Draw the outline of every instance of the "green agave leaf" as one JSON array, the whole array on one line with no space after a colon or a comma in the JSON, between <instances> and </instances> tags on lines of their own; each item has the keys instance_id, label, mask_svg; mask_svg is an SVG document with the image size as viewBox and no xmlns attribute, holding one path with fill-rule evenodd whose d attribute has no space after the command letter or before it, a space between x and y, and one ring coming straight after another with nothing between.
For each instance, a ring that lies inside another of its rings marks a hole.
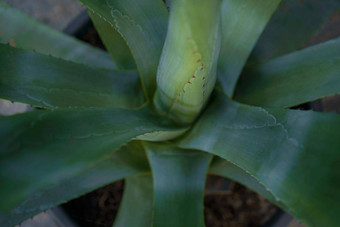
<instances>
[{"instance_id":1,"label":"green agave leaf","mask_svg":"<svg viewBox=\"0 0 340 227\"><path fill-rule=\"evenodd\" d=\"M318 99L323 97L340 93L340 37L333 40L273 59L264 64L254 66L250 66L246 69L239 82L235 94L235 100L250 104L265 106L280 107L290 107Z\"/></svg>"},{"instance_id":2,"label":"green agave leaf","mask_svg":"<svg viewBox=\"0 0 340 227\"><path fill-rule=\"evenodd\" d=\"M51 111L36 110L23 114L0 118L0 180L1 184L0 197L2 201L0 205L0 211L8 211L23 202L31 194L49 187L86 167L106 158L114 151L124 144L142 134L164 130L173 131L182 129L165 120L152 112L148 106L142 109L138 110L108 109L96 108L62 109Z\"/></svg>"},{"instance_id":3,"label":"green agave leaf","mask_svg":"<svg viewBox=\"0 0 340 227\"><path fill-rule=\"evenodd\" d=\"M221 86L226 94L232 97L236 83L243 67L254 46L263 30L280 2L280 0L223 0L221 8L222 20L222 43L218 65L218 77L221 83Z\"/></svg>"},{"instance_id":4,"label":"green agave leaf","mask_svg":"<svg viewBox=\"0 0 340 227\"><path fill-rule=\"evenodd\" d=\"M30 51L26 51L11 47L0 43L0 97L8 100L26 103L45 108L72 107L107 107L134 108L143 104L144 100L144 96L140 84L137 73L133 72L127 72L111 71L104 69L95 68L35 53Z\"/></svg>"},{"instance_id":5,"label":"green agave leaf","mask_svg":"<svg viewBox=\"0 0 340 227\"><path fill-rule=\"evenodd\" d=\"M301 221L312 226L336 226L339 221L339 207L340 195L338 191L340 187L340 172L338 166L340 159L340 142L339 138L340 116L335 114L331 114L292 110L272 109L266 109L239 104L228 100L225 96L218 94L212 104L184 139L178 142L181 147L191 149L200 149L214 154L223 158L244 170L255 178L271 192L275 198L286 207L286 211L297 217Z\"/></svg>"},{"instance_id":6,"label":"green agave leaf","mask_svg":"<svg viewBox=\"0 0 340 227\"><path fill-rule=\"evenodd\" d=\"M325 1L315 0L302 1L292 0L284 0L279 7L261 36L251 56L250 61L265 61L271 58L286 54L305 47L306 45L311 39L331 18L339 13L340 7L340 0L329 0Z\"/></svg>"},{"instance_id":7,"label":"green agave leaf","mask_svg":"<svg viewBox=\"0 0 340 227\"><path fill-rule=\"evenodd\" d=\"M151 174L146 174L144 175L139 175L126 178L125 181L124 191L118 214L115 220L114 226L121 227L133 226L144 227L148 227L152 226L153 197L153 185L152 178Z\"/></svg>"},{"instance_id":8,"label":"green agave leaf","mask_svg":"<svg viewBox=\"0 0 340 227\"><path fill-rule=\"evenodd\" d=\"M216 0L207 1L203 0L189 0L185 1L176 1L172 2L168 31L160 62L157 77L157 91L155 95L154 102L156 107L162 114L182 123L190 123L195 119L207 101L215 85L217 61L220 45L220 15L219 13L220 1Z\"/></svg>"},{"instance_id":9,"label":"green agave leaf","mask_svg":"<svg viewBox=\"0 0 340 227\"><path fill-rule=\"evenodd\" d=\"M165 141L170 140L177 137L182 135L189 130L190 127L182 127L184 128L174 131L166 131L168 130L161 131L157 131L149 133L144 134L136 137L136 139L140 140L156 142L159 141Z\"/></svg>"},{"instance_id":10,"label":"green agave leaf","mask_svg":"<svg viewBox=\"0 0 340 227\"><path fill-rule=\"evenodd\" d=\"M68 36L34 20L19 11L12 8L0 0L0 43L9 43L14 46L30 50L34 50L40 53L57 57L77 62L104 68L112 69L115 67L108 54L101 50L93 47L72 37Z\"/></svg>"},{"instance_id":11,"label":"green agave leaf","mask_svg":"<svg viewBox=\"0 0 340 227\"><path fill-rule=\"evenodd\" d=\"M111 24L106 21L102 18L98 16L90 11L88 12L95 26L98 33L99 33L102 40L106 48L118 69L137 69L132 55L129 49L124 40L121 36L111 25Z\"/></svg>"},{"instance_id":12,"label":"green agave leaf","mask_svg":"<svg viewBox=\"0 0 340 227\"><path fill-rule=\"evenodd\" d=\"M45 188L41 190L34 191L33 187L42 183L41 181L30 182L29 184L20 185L17 183L10 182L2 177L0 194L9 193L1 197L2 203L7 202L9 196L13 196L13 192L3 191L4 190L12 190L18 185L16 190L21 189L23 193L26 191L28 192L24 201L19 205L13 209L7 212L0 212L0 220L1 226L10 226L18 224L23 221L34 216L36 214L60 204L66 201L77 197L93 190L122 178L149 171L149 168L144 149L139 142L131 142L116 152L112 152L105 157L99 156L92 158L91 164L84 165L77 170L68 172L68 167L72 169L71 165L77 165L76 163L68 163L67 167L57 170L54 176L58 173L63 175L59 180L53 182ZM51 163L39 163L40 156L33 156L26 159L25 162L30 162L30 169L25 169L19 166L16 172L23 171L23 172L30 171L30 173L39 176L39 171L46 171L46 165L50 165ZM89 161L80 154L77 161L79 166L80 164ZM5 183L11 183L9 188L3 189ZM7 179L11 177L11 173L7 172ZM36 174L32 169L36 169ZM47 175L42 177L45 178L48 174L44 173ZM27 163L24 167L28 167ZM40 166L41 164L45 167Z\"/></svg>"},{"instance_id":13,"label":"green agave leaf","mask_svg":"<svg viewBox=\"0 0 340 227\"><path fill-rule=\"evenodd\" d=\"M165 5L162 0L80 0L88 10L105 20L123 37L131 51L134 58L141 77L143 89L146 94L148 99L151 99L156 88L156 72L166 33L168 16L168 12Z\"/></svg>"},{"instance_id":14,"label":"green agave leaf","mask_svg":"<svg viewBox=\"0 0 340 227\"><path fill-rule=\"evenodd\" d=\"M239 167L223 159L216 156L215 156L209 167L209 173L217 175L236 181L241 184L249 188L262 195L267 199L277 206L283 209L286 209L284 205L281 201L277 201L272 193L254 177L249 174Z\"/></svg>"},{"instance_id":15,"label":"green agave leaf","mask_svg":"<svg viewBox=\"0 0 340 227\"><path fill-rule=\"evenodd\" d=\"M154 187L154 203L153 226L171 227L176 226L204 226L203 203L205 181L206 173L212 156L203 152L178 149L174 145L165 143L145 143L146 148L152 171Z\"/></svg>"}]
</instances>

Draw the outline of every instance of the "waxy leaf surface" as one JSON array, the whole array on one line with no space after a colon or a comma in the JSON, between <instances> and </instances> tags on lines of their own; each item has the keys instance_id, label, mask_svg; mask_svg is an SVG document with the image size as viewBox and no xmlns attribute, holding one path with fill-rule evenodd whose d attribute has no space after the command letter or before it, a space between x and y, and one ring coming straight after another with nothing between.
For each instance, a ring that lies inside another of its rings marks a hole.
<instances>
[{"instance_id":1,"label":"waxy leaf surface","mask_svg":"<svg viewBox=\"0 0 340 227\"><path fill-rule=\"evenodd\" d=\"M247 67L240 79L235 94L235 99L243 103L271 107L291 107L331 95L340 94L340 37L305 49L270 60L266 63Z\"/></svg>"},{"instance_id":2,"label":"waxy leaf surface","mask_svg":"<svg viewBox=\"0 0 340 227\"><path fill-rule=\"evenodd\" d=\"M278 5L281 0L223 0L221 5L222 31L222 42L220 55L218 63L218 77L221 83L221 86L227 95L228 94L231 98L233 95L234 89L243 67L255 44Z\"/></svg>"},{"instance_id":3,"label":"waxy leaf surface","mask_svg":"<svg viewBox=\"0 0 340 227\"><path fill-rule=\"evenodd\" d=\"M134 58L141 77L142 85L145 93L148 99L151 99L156 88L156 78L157 68L166 33L168 16L168 12L166 7L162 0L80 0L88 10L100 17L116 29L126 42Z\"/></svg>"},{"instance_id":4,"label":"waxy leaf surface","mask_svg":"<svg viewBox=\"0 0 340 227\"><path fill-rule=\"evenodd\" d=\"M63 181L84 168L97 162L103 160L124 144L142 134L158 131L175 131L179 129L170 122L166 121L153 113L147 106L142 109L136 110L90 108L47 110L36 110L22 114L0 118L0 141L0 179L1 185L0 196L2 200L0 211L8 211L26 200L28 196L52 186L57 182Z\"/></svg>"},{"instance_id":5,"label":"waxy leaf surface","mask_svg":"<svg viewBox=\"0 0 340 227\"><path fill-rule=\"evenodd\" d=\"M136 66L132 55L125 41L112 25L106 21L102 18L91 11L88 11L92 21L104 44L112 59L115 63L117 69L131 69L135 70Z\"/></svg>"},{"instance_id":6,"label":"waxy leaf surface","mask_svg":"<svg viewBox=\"0 0 340 227\"><path fill-rule=\"evenodd\" d=\"M0 98L21 102L45 108L72 107L106 107L135 108L143 104L144 100L144 95L140 85L140 81L136 72L122 72L96 68L75 63L56 58L35 53L31 51L27 51L0 44Z\"/></svg>"},{"instance_id":7,"label":"waxy leaf surface","mask_svg":"<svg viewBox=\"0 0 340 227\"><path fill-rule=\"evenodd\" d=\"M217 93L212 104L184 139L178 142L180 147L207 151L225 159L250 174L262 184L274 196L276 200L284 205L286 211L290 213L304 223L314 226L335 226L339 221L339 206L340 196L338 192L340 185L340 172L338 166L340 159L340 142L339 138L340 116L336 114L317 113L308 111L273 109L267 109L239 104L228 100L225 96Z\"/></svg>"},{"instance_id":8,"label":"waxy leaf surface","mask_svg":"<svg viewBox=\"0 0 340 227\"><path fill-rule=\"evenodd\" d=\"M0 222L2 226L10 226L15 225L39 213L65 202L78 197L98 188L122 178L149 171L148 161L147 161L143 147L141 147L139 142L132 142L116 151L111 153L103 158L100 156L92 159L92 164L85 165L78 170L69 172L59 169L64 175L60 180L53 182L46 188L36 191L32 190L21 204L7 212L0 212ZM52 163L37 163L40 161L33 159L38 157L34 156L27 158L25 162L30 162L31 168L36 168L36 171L42 170L42 166L37 168L33 166L34 164L46 166ZM7 181L2 181L1 185L6 183L10 183L9 189L17 185ZM33 173L32 169L20 169L25 166L21 166L17 168L25 172L29 171ZM27 185L23 184L16 187L25 187L21 190L25 190ZM79 158L79 163L85 162L83 158ZM8 201L1 196L2 202ZM31 182L31 187L36 183L42 182ZM12 196L12 192L8 192L7 196ZM7 172L8 176L11 176L11 172Z\"/></svg>"},{"instance_id":9,"label":"waxy leaf surface","mask_svg":"<svg viewBox=\"0 0 340 227\"><path fill-rule=\"evenodd\" d=\"M29 50L33 50L46 55L50 55L72 61L86 64L103 68L111 69L115 68L114 64L107 53L102 50L93 47L75 38L62 33L34 20L17 10L10 7L2 1L0 1L0 43L9 43L10 45Z\"/></svg>"},{"instance_id":10,"label":"waxy leaf surface","mask_svg":"<svg viewBox=\"0 0 340 227\"><path fill-rule=\"evenodd\" d=\"M150 172L144 174L132 176L125 179L124 191L122 199L117 216L114 223L115 227L137 226L140 227L148 227L152 226L153 210L153 185L152 176Z\"/></svg>"},{"instance_id":11,"label":"waxy leaf surface","mask_svg":"<svg viewBox=\"0 0 340 227\"><path fill-rule=\"evenodd\" d=\"M207 1L203 0L187 0L185 1L176 1L172 3L170 12L168 32L162 53L157 74L157 89L154 100L155 105L162 115L172 118L181 123L191 123L197 116L205 105L215 85L217 61L220 47L220 1L216 0Z\"/></svg>"},{"instance_id":12,"label":"waxy leaf surface","mask_svg":"<svg viewBox=\"0 0 340 227\"><path fill-rule=\"evenodd\" d=\"M204 226L203 202L206 172L212 156L204 152L178 149L173 144L146 143L146 148L152 171L153 176L154 194L154 205L153 226L171 227L176 226Z\"/></svg>"},{"instance_id":13,"label":"waxy leaf surface","mask_svg":"<svg viewBox=\"0 0 340 227\"><path fill-rule=\"evenodd\" d=\"M283 0L268 24L255 47L251 57L249 61L266 61L272 58L286 54L300 49L310 44L314 37L317 36L324 26L329 22L337 18L340 11L340 0L329 0L325 1L315 0Z\"/></svg>"}]
</instances>

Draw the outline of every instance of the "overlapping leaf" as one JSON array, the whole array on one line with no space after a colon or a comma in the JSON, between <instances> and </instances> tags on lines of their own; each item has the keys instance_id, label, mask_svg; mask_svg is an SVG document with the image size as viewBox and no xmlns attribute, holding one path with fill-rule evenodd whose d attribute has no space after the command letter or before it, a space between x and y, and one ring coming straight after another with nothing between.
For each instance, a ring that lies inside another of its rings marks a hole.
<instances>
[{"instance_id":1,"label":"overlapping leaf","mask_svg":"<svg viewBox=\"0 0 340 227\"><path fill-rule=\"evenodd\" d=\"M325 1L313 0L304 1L290 0L283 0L261 36L251 56L250 61L266 61L272 58L286 54L302 48L307 45L314 35L316 35L327 22L336 18L339 12L340 4L340 0L329 0Z\"/></svg>"},{"instance_id":2,"label":"overlapping leaf","mask_svg":"<svg viewBox=\"0 0 340 227\"><path fill-rule=\"evenodd\" d=\"M277 206L283 209L285 209L284 204L280 201L276 200L276 199L272 193L267 189L255 178L245 171L239 167L227 161L226 160L215 156L209 168L209 173L221 176L235 181L247 187L260 194Z\"/></svg>"},{"instance_id":3,"label":"overlapping leaf","mask_svg":"<svg viewBox=\"0 0 340 227\"><path fill-rule=\"evenodd\" d=\"M281 0L223 0L221 8L222 20L222 44L218 66L218 74L223 90L231 97L233 94L236 83L243 67L250 53L264 28L274 12L280 1Z\"/></svg>"},{"instance_id":4,"label":"overlapping leaf","mask_svg":"<svg viewBox=\"0 0 340 227\"><path fill-rule=\"evenodd\" d=\"M332 21L336 19L339 12L340 4L339 0L330 0L326 2L322 2L317 0L303 1L288 0L282 2L269 22L254 49L250 58L246 72L242 76L243 82L248 81L249 86L254 79L253 74L259 73L258 72L254 63L265 62L275 57L291 53L304 47L312 44L316 42L315 37L322 35L326 37L330 35L324 33L323 28ZM281 82L283 74L276 79L276 75L273 75L265 81L261 80L257 81L255 86L259 86L266 90L269 89L278 89L278 93L282 93L279 97L273 94L267 94L261 98L267 99L273 98L271 102L276 98L280 99L275 103L263 102L264 105L273 106L290 106L313 100L325 96L325 94L311 95L310 91L305 91L309 94L304 94L304 90L310 84L300 87L301 83L310 83L314 78L308 79L299 77L299 81L296 85L292 75L283 75L286 77L292 76L288 79ZM292 85L293 89L288 89L284 91L284 88L280 89L281 84ZM289 93L291 97L288 98L290 103L287 103L287 98L284 102L285 96L283 93L287 94ZM253 104L259 104L259 102L248 102L243 99L242 101ZM247 99L254 98L248 94ZM327 95L333 92L331 88ZM296 96L295 101L290 98ZM266 87L267 82L272 84ZM270 65L274 67L280 67L277 65ZM300 98L300 95L306 96ZM251 72L254 68L255 72Z\"/></svg>"},{"instance_id":5,"label":"overlapping leaf","mask_svg":"<svg viewBox=\"0 0 340 227\"><path fill-rule=\"evenodd\" d=\"M235 93L235 99L241 102L255 105L277 107L290 107L318 99L323 97L340 93L340 37L333 40L273 59L264 64L249 66L241 77Z\"/></svg>"},{"instance_id":6,"label":"overlapping leaf","mask_svg":"<svg viewBox=\"0 0 340 227\"><path fill-rule=\"evenodd\" d=\"M68 169L65 170L59 169L59 172L65 174L57 181L51 181L50 185L42 190L34 191L31 190L26 196L25 200L18 206L8 212L0 212L0 222L2 226L11 226L19 223L24 220L34 216L36 214L84 194L97 188L122 178L149 171L149 168L143 147L141 147L139 142L130 142L127 146L123 146L120 150L114 153L110 154L103 158L100 156L94 157L91 164L82 166L76 171L67 172ZM30 162L31 169L24 169L25 166L17 166L17 171L30 172L34 174L33 169L42 170L47 170L40 165L53 165L53 162L45 163L38 163L40 160L34 160L35 156L31 156L24 161ZM10 183L8 189L16 190L14 182L4 181L3 176L0 184L3 188L5 183ZM2 198L2 203L7 203L6 197L12 196L11 192L5 191L9 194ZM18 186L18 188L27 188L26 184ZM80 165L85 160L78 157ZM31 185L42 183L38 181L36 182L30 182ZM9 177L13 172L6 172ZM68 166L75 165L70 162ZM33 166L38 164L38 168ZM48 172L44 174L48 177Z\"/></svg>"},{"instance_id":7,"label":"overlapping leaf","mask_svg":"<svg viewBox=\"0 0 340 227\"><path fill-rule=\"evenodd\" d=\"M137 69L133 58L128 46L126 45L125 41L117 31L112 27L110 23L109 23L99 16L92 12L88 11L92 21L94 24L106 48L118 69Z\"/></svg>"},{"instance_id":8,"label":"overlapping leaf","mask_svg":"<svg viewBox=\"0 0 340 227\"><path fill-rule=\"evenodd\" d=\"M14 48L0 43L0 60L1 64L0 71L0 98L26 103L45 108L72 107L109 107L134 108L143 104L144 98L143 92L140 86L140 82L137 73L133 72L123 72L101 69L70 62L60 59Z\"/></svg>"},{"instance_id":9,"label":"overlapping leaf","mask_svg":"<svg viewBox=\"0 0 340 227\"><path fill-rule=\"evenodd\" d=\"M206 172L212 155L197 151L185 150L179 149L170 144L166 144L146 143L146 148L152 171L154 187L154 207L153 226L171 227L174 226L204 226L203 205L203 198Z\"/></svg>"},{"instance_id":10,"label":"overlapping leaf","mask_svg":"<svg viewBox=\"0 0 340 227\"><path fill-rule=\"evenodd\" d=\"M147 106L145 108L138 110L106 109L95 108L63 109L51 111L33 111L23 114L0 118L0 137L1 141L0 148L0 181L2 185L0 190L2 201L0 208L2 211L10 209L24 201L30 194L49 187L60 181L64 180L86 167L104 159L123 144L136 137L143 134L161 130L175 131L180 128L152 113Z\"/></svg>"},{"instance_id":11,"label":"overlapping leaf","mask_svg":"<svg viewBox=\"0 0 340 227\"><path fill-rule=\"evenodd\" d=\"M181 147L193 149L200 149L217 155L227 160L253 176L264 185L279 202L283 204L287 211L295 216L301 221L314 226L335 226L339 221L339 206L340 196L338 192L340 179L340 173L337 164L340 159L340 142L339 138L340 116L335 114L325 114L310 112L288 110L268 109L243 105L229 101L223 95L217 95L213 103L193 128L191 132L179 143Z\"/></svg>"},{"instance_id":12,"label":"overlapping leaf","mask_svg":"<svg viewBox=\"0 0 340 227\"><path fill-rule=\"evenodd\" d=\"M126 42L134 58L141 77L144 90L148 98L152 98L154 92L156 87L156 76L157 68L166 33L168 16L168 12L164 3L160 0L126 0L122 1L108 0L80 0L89 10L107 22L119 32Z\"/></svg>"},{"instance_id":13,"label":"overlapping leaf","mask_svg":"<svg viewBox=\"0 0 340 227\"><path fill-rule=\"evenodd\" d=\"M38 22L5 4L3 1L0 1L0 43L9 43L14 46L29 50L34 50L40 53L57 57L77 62L109 69L113 69L114 65L108 54L101 50L95 48L72 37L66 35Z\"/></svg>"},{"instance_id":14,"label":"overlapping leaf","mask_svg":"<svg viewBox=\"0 0 340 227\"><path fill-rule=\"evenodd\" d=\"M147 107L137 111L113 109L84 108L78 109L62 109L51 111L37 111L12 117L0 118L0 171L1 223L12 225L38 212L119 178L146 171L145 158L141 150L112 153L132 138L153 139L170 139L184 130L155 115ZM212 171L239 181L259 192L306 223L317 226L333 226L338 224L340 175L338 168L340 144L339 139L340 117L333 114L325 115L309 112L257 108L235 103L218 94L213 103L187 136L177 143L183 148L203 150L218 155L230 162L213 164ZM125 80L128 73L109 72L2 46L2 54L0 73L0 96L7 98L53 109L59 106L86 106L125 107L135 95L116 101L121 94L129 93L118 79L129 86L136 83L136 73L131 80ZM147 143L149 158L153 172L155 199L154 225L159 226L175 226L180 224L198 226L203 225L203 192L205 175L211 156L197 151L178 149L166 144ZM166 29L167 11L161 0L123 1L80 0L104 26L115 28L127 43L141 73L144 88L150 99L155 89L155 75ZM226 76L222 82L224 90L231 96L239 74L251 49L274 9L278 1L258 1L243 5L244 1L225 1L223 10L239 9L225 15L231 32L225 30L226 45L221 56L227 56L228 50L235 57L224 65L221 57L221 67ZM262 60L302 47L338 6L338 1L330 0L325 4L313 0L306 3L306 9L312 5L321 22L315 23L317 17L313 16L299 34L299 25L308 14L306 10L293 9L295 17L290 22L280 11L268 28L274 35L267 39L269 46L263 49L261 40L252 59ZM317 85L321 80L328 88L319 89L318 97L332 93L337 86L336 75L338 58L336 54L324 61L309 53L313 48L274 60L258 67L256 72L264 76L259 86L284 85L288 74L293 78L303 70L293 63L304 56L304 68L311 69L308 74L331 72L326 81L314 76L311 85ZM132 209L139 215L147 214L141 219L148 226L150 219L150 203L143 213L137 211L143 201L136 193L135 185L142 186L141 194L150 196L150 179L129 178L123 206L117 220L116 225L135 225L137 220L127 220L127 211ZM61 48L54 51L57 56L89 64L91 57L78 55ZM283 89L275 89L281 92L278 103L268 102L270 106L290 106L298 102L282 95ZM36 25L50 45L54 37L33 22L29 22L27 33L31 35ZM297 40L287 44L281 39L291 40L284 26L276 26L287 22L293 30ZM311 91L307 89L299 93L298 103L310 100ZM14 39L13 45L38 45L30 39L30 44ZM277 79L281 83L266 82L272 73L278 75ZM247 98L261 100L259 104L265 104L262 98L256 97L258 90L252 95L248 94ZM318 49L323 57L329 57L331 50L323 52ZM305 2L290 0L288 4L296 5ZM60 38L62 44L73 43ZM246 46L237 46L236 42L243 42ZM130 199L134 200L135 206L131 208ZM79 47L83 51L90 53L87 48ZM12 33L20 36L20 29ZM277 45L277 40L288 45ZM48 53L45 46L40 52ZM35 65L36 60L42 61L40 65ZM0 3L7 15L7 8ZM275 40L276 33L282 36ZM105 58L101 53L97 59ZM263 4L269 8L257 7ZM294 12L304 12L299 15ZM102 177L97 179L99 173Z\"/></svg>"},{"instance_id":15,"label":"overlapping leaf","mask_svg":"<svg viewBox=\"0 0 340 227\"><path fill-rule=\"evenodd\" d=\"M152 226L153 206L153 186L152 177L150 173L143 175L139 175L126 178L125 181L124 193L117 216L113 225L119 227L133 226L144 227L148 227Z\"/></svg>"}]
</instances>

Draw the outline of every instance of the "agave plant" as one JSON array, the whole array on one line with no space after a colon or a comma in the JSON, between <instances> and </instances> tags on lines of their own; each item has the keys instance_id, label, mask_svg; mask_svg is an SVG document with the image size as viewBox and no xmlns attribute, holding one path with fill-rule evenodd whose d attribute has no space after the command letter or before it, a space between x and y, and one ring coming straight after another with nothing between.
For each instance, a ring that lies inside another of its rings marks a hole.
<instances>
[{"instance_id":1,"label":"agave plant","mask_svg":"<svg viewBox=\"0 0 340 227\"><path fill-rule=\"evenodd\" d=\"M340 37L306 48L311 39L340 8L340 0L320 1L270 0L175 0L166 4L160 0L79 0L87 9L109 53L99 50L38 23L0 2L0 40L11 45L0 44L0 98L25 103L41 108L21 114L0 117L0 218L1 226L15 225L45 210L120 179L125 179L125 188L119 212L115 222L115 226L204 226L203 195L206 175L210 173L230 178L255 190L276 205L310 226L335 226L339 224L340 184L340 116L333 113L319 113L310 111L292 110L288 108L327 96L340 93Z\"/></svg>"}]
</instances>

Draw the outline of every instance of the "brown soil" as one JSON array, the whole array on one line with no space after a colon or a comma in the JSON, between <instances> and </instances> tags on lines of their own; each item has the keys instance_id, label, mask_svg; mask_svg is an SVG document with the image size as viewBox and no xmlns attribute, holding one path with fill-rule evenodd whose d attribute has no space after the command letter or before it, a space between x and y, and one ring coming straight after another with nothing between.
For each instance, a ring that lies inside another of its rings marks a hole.
<instances>
[{"instance_id":1,"label":"brown soil","mask_svg":"<svg viewBox=\"0 0 340 227\"><path fill-rule=\"evenodd\" d=\"M86 33L82 34L80 34L80 37L77 37L84 41L89 43L94 46L101 48L101 49L105 49L105 47L102 42L95 28L92 27L92 23L90 26L91 26L87 31Z\"/></svg>"},{"instance_id":2,"label":"brown soil","mask_svg":"<svg viewBox=\"0 0 340 227\"><path fill-rule=\"evenodd\" d=\"M212 176L208 176L204 205L206 227L222 227L226 226L231 227L260 226L267 222L278 210L277 208L261 196L254 192L232 181L229 188L225 188L225 184L226 180L220 177ZM62 206L68 214L79 226L86 227L107 227L112 226L117 213L122 196L124 184L122 180L107 186L106 186L77 199L73 200Z\"/></svg>"},{"instance_id":3,"label":"brown soil","mask_svg":"<svg viewBox=\"0 0 340 227\"><path fill-rule=\"evenodd\" d=\"M111 227L114 220L116 216L122 196L124 185L124 181L119 181L114 183L96 190L86 195L62 205L62 207L66 212L70 218L80 226L85 227Z\"/></svg>"},{"instance_id":4,"label":"brown soil","mask_svg":"<svg viewBox=\"0 0 340 227\"><path fill-rule=\"evenodd\" d=\"M279 210L263 197L247 188L235 182L231 182L230 190L218 191L214 191L210 192L206 189L205 198L205 221L207 227L227 227L262 226ZM222 178L214 176L209 176L207 183L207 188L208 188L215 184L222 184L219 182L226 181Z\"/></svg>"}]
</instances>

